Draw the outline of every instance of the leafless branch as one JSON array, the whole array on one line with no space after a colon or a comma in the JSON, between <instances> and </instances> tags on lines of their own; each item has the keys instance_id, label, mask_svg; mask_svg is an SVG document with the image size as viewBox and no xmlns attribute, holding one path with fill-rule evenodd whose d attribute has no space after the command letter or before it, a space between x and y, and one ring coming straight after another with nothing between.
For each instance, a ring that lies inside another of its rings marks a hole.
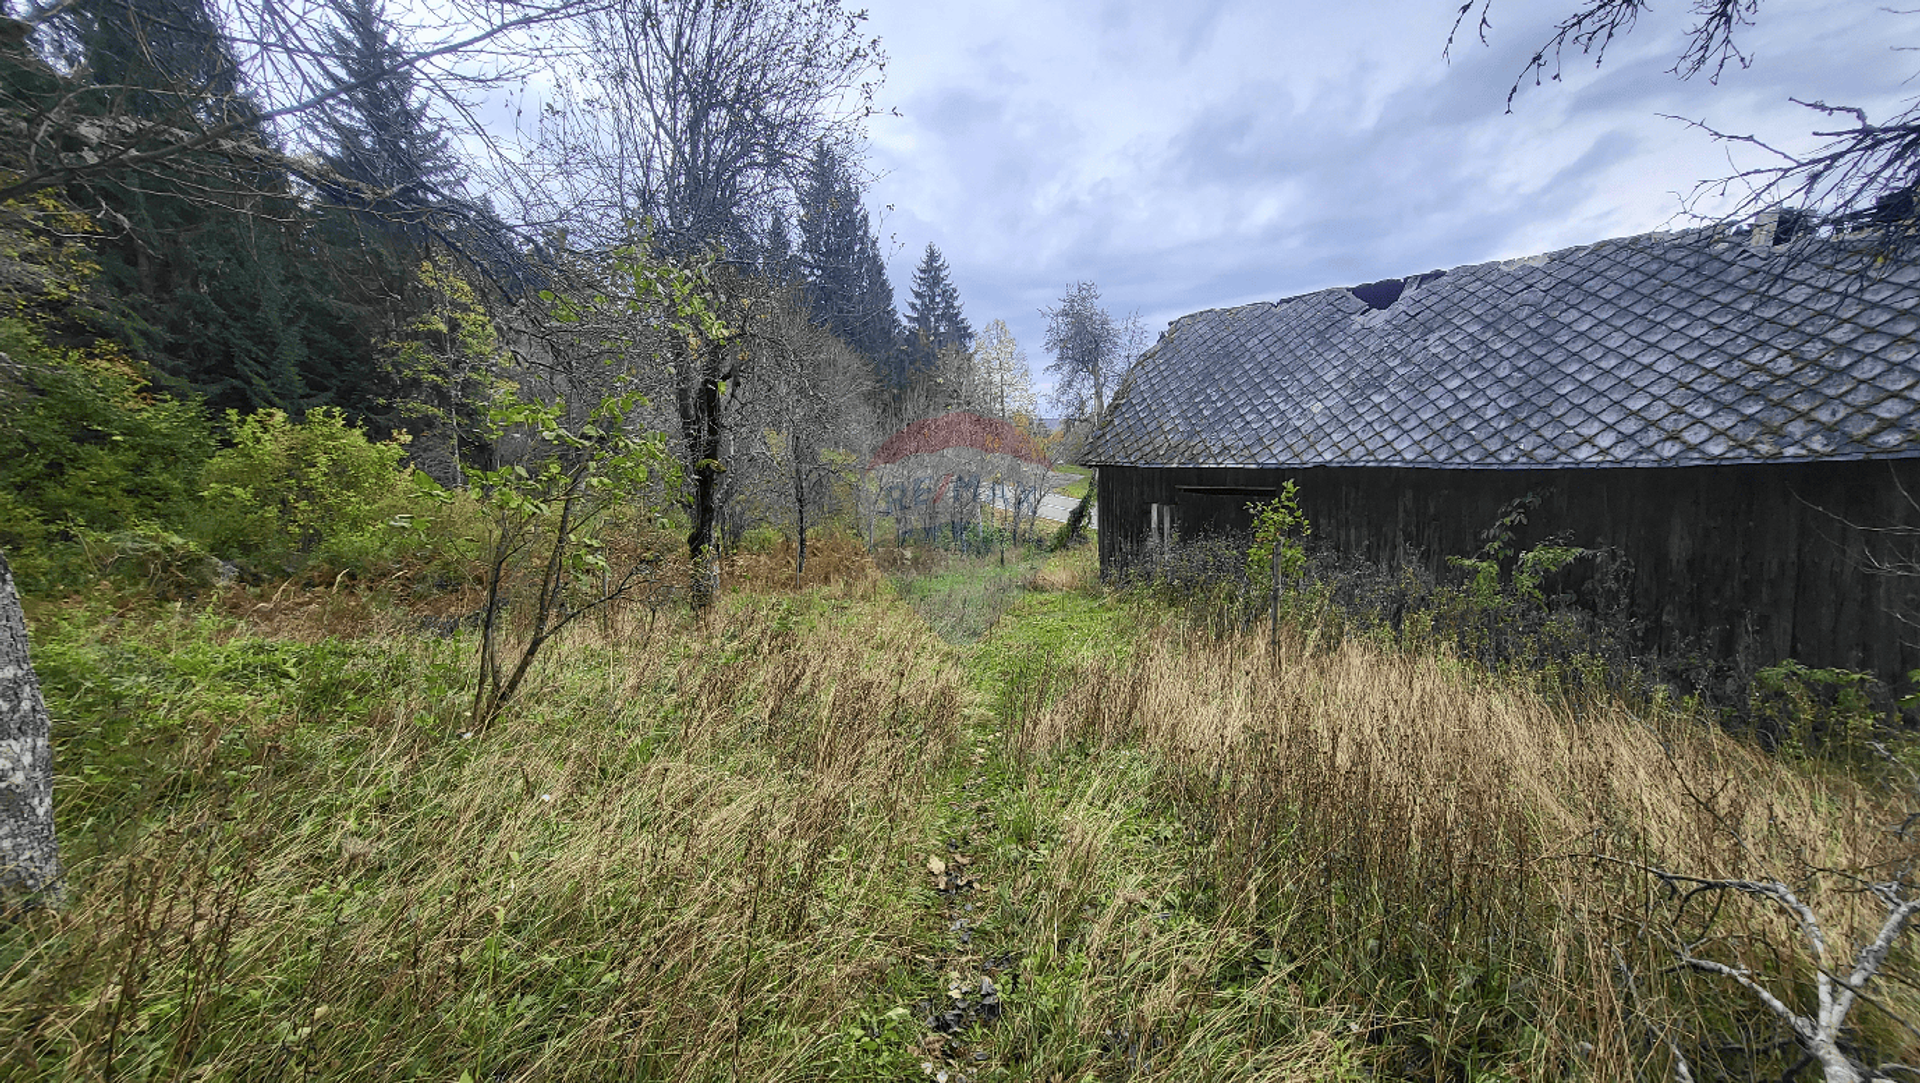
<instances>
[{"instance_id":1,"label":"leafless branch","mask_svg":"<svg viewBox=\"0 0 1920 1083\"><path fill-rule=\"evenodd\" d=\"M1874 894L1888 910L1876 934L1854 954L1850 967L1842 974L1829 965L1828 936L1816 912L1788 885L1779 881L1697 877L1603 854L1590 854L1592 860L1628 868L1650 875L1680 894L1680 908L1701 895L1740 894L1766 901L1795 920L1814 966L1817 1009L1811 1014L1801 1014L1765 985L1753 969L1701 955L1705 941L1676 939L1670 946L1680 967L1725 978L1745 989L1796 1034L1806 1052L1819 1062L1829 1081L1862 1079L1861 1071L1841 1049L1838 1041L1855 1002L1865 1000L1918 1035L1920 1031L1867 993L1868 986L1878 977L1890 952L1920 911L1920 897L1910 897L1905 883L1872 884Z\"/></svg>"},{"instance_id":2,"label":"leafless branch","mask_svg":"<svg viewBox=\"0 0 1920 1083\"><path fill-rule=\"evenodd\" d=\"M1566 50L1573 48L1599 65L1615 40L1633 30L1642 12L1652 8L1646 0L1584 0L1580 7L1557 23L1550 38L1529 58L1511 85L1507 99L1507 110L1530 78L1536 87L1545 80L1560 81ZM1744 68L1752 61L1739 47L1735 36L1751 25L1759 0L1692 0L1691 9L1697 20L1688 31L1686 43L1670 71L1684 79L1709 70L1709 82L1716 82L1729 64ZM1484 46L1490 33L1492 0L1468 0L1458 10L1443 53L1448 58L1466 20L1476 12L1476 34Z\"/></svg>"},{"instance_id":3,"label":"leafless branch","mask_svg":"<svg viewBox=\"0 0 1920 1083\"><path fill-rule=\"evenodd\" d=\"M1724 132L1701 120L1675 118L1725 144L1752 148L1764 154L1769 164L1734 169L1729 175L1697 185L1686 201L1690 207L1706 196L1718 200L1737 190L1741 195L1731 210L1710 216L1718 221L1740 220L1757 212L1786 207L1826 220L1834 233L1877 229L1891 247L1904 247L1920 239L1920 208L1916 208L1916 190L1920 183L1920 103L1911 103L1897 114L1878 124L1860 106L1794 98L1789 100L1826 116L1852 119L1852 126L1811 133L1826 142L1811 152L1793 152L1753 135ZM1523 66L1506 96L1508 112L1525 83L1560 79L1566 52L1575 50L1599 64L1616 38L1633 31L1641 13L1651 7L1645 0L1579 0L1573 11L1557 23L1551 35ZM1705 72L1714 83L1730 64L1745 68L1752 60L1738 43L1757 15L1759 0L1689 0L1694 21L1670 71L1684 80ZM1477 15L1477 33L1484 44L1491 30L1491 0L1467 0L1458 10L1446 47L1448 54L1471 16ZM1882 8L1896 15L1912 12Z\"/></svg>"},{"instance_id":4,"label":"leafless branch","mask_svg":"<svg viewBox=\"0 0 1920 1083\"><path fill-rule=\"evenodd\" d=\"M251 109L226 110L233 118L197 129L186 126L191 114L182 108L171 121L157 121L125 115L86 117L77 112L80 95L113 90L99 87L70 91L53 107L23 121L31 136L18 151L18 178L0 187L0 202L19 199L43 191L161 165L201 152L211 152L245 161L278 158L262 137L275 121L311 115L337 99L402 72L414 70L437 60L466 55L493 40L598 9L602 0L559 0L550 6L537 8L405 56L390 66L354 81L321 87L278 106L257 112ZM283 56L316 56L319 52L294 37L282 51ZM62 150L63 137L79 140L80 151ZM191 92L181 92L182 101L196 98ZM325 83L316 74L307 81Z\"/></svg>"}]
</instances>

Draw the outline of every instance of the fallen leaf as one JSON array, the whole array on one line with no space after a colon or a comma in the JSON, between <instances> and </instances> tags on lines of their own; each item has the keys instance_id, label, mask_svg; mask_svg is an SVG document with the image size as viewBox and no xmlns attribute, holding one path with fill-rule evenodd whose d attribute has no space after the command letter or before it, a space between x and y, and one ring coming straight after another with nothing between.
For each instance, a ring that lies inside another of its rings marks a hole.
<instances>
[{"instance_id":1,"label":"fallen leaf","mask_svg":"<svg viewBox=\"0 0 1920 1083\"><path fill-rule=\"evenodd\" d=\"M946 868L946 864L937 856L930 856L927 861L927 870L936 877L944 875Z\"/></svg>"}]
</instances>

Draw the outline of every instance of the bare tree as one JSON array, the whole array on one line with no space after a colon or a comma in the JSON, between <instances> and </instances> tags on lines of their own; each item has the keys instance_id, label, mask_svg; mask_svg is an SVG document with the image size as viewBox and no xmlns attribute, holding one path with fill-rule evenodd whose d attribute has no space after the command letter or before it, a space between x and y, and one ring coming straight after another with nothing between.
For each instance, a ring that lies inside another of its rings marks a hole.
<instances>
[{"instance_id":1,"label":"bare tree","mask_svg":"<svg viewBox=\"0 0 1920 1083\"><path fill-rule=\"evenodd\" d=\"M855 484L860 461L874 439L870 410L872 368L852 348L808 319L804 297L792 292L775 296L770 310L750 324L748 336L755 359L755 382L744 408L740 428L749 435L735 471L744 486L756 489L764 510L790 523L797 542L795 578L805 573L809 531L831 513L834 489Z\"/></svg>"},{"instance_id":2,"label":"bare tree","mask_svg":"<svg viewBox=\"0 0 1920 1083\"><path fill-rule=\"evenodd\" d=\"M844 11L837 0L614 0L571 25L573 61L557 69L559 107L542 117L530 198L582 238L606 237L646 218L661 250L678 255L719 244L731 259L752 262L755 238L763 236L776 211L790 219L798 182L817 143L847 142L857 136L885 64L877 41L860 33L865 13Z\"/></svg>"},{"instance_id":3,"label":"bare tree","mask_svg":"<svg viewBox=\"0 0 1920 1083\"><path fill-rule=\"evenodd\" d=\"M567 271L545 295L555 312L524 312L515 354L542 373L554 394L571 402L600 401L587 390L629 383L648 399L649 420L672 435L667 447L680 468L680 503L688 518L688 547L693 566L690 594L696 607L704 607L717 587L716 535L727 468L728 436L752 362L742 332L765 308L766 285L720 261L713 252L669 259L655 252L645 234L607 253L571 253L555 263Z\"/></svg>"},{"instance_id":4,"label":"bare tree","mask_svg":"<svg viewBox=\"0 0 1920 1083\"><path fill-rule=\"evenodd\" d=\"M1876 123L1858 106L1792 99L1822 117L1839 119L1842 123L1811 133L1826 142L1810 153L1785 150L1753 135L1724 132L1701 120L1687 121L1714 139L1753 148L1762 154L1764 163L1722 178L1701 182L1695 196L1723 196L1734 190L1742 193L1730 216L1737 219L1782 206L1799 210L1798 222L1808 225L1823 219L1831 230L1846 232L1871 227L1892 247L1905 247L1920 236L1920 207L1916 207L1916 192L1920 187L1920 99L1911 99L1899 113ZM1557 23L1551 36L1530 56L1508 91L1507 111L1528 81L1558 80L1569 48L1599 64L1615 39L1633 31L1641 14L1652 6L1645 0L1579 0L1577 7ZM1740 44L1741 33L1754 25L1759 0L1690 0L1693 21L1669 71L1682 80L1702 75L1716 83L1729 66L1745 69L1753 60ZM1449 53L1470 20L1482 44L1489 38L1493 0L1470 0L1461 6L1446 46ZM1790 232L1812 237L1816 230L1801 229ZM1912 14L1886 8L1888 15Z\"/></svg>"},{"instance_id":5,"label":"bare tree","mask_svg":"<svg viewBox=\"0 0 1920 1083\"><path fill-rule=\"evenodd\" d=\"M144 177L174 189L186 178L225 196L252 169L299 177L323 191L393 200L397 193L376 193L341 175L318 156L328 106L402 71L477 140L488 141L475 111L481 96L551 57L541 32L596 8L602 0L456 0L414 9L388 65L343 82L336 68L329 0L243 0L218 6L219 22L193 31L218 34L219 48L201 48L193 64L153 62L182 35L182 11L204 21L212 17L198 4L153 0L115 5L72 0L31 3L0 27L13 77L0 83L0 152L11 174L0 187L0 204L52 189L74 192L103 181L138 187ZM403 202L435 201L439 193L398 194ZM105 46L100 28L110 22L115 32Z\"/></svg>"},{"instance_id":6,"label":"bare tree","mask_svg":"<svg viewBox=\"0 0 1920 1083\"><path fill-rule=\"evenodd\" d=\"M1122 322L1118 329L1120 363L1115 382L1122 380L1155 344L1157 340L1137 307Z\"/></svg>"},{"instance_id":7,"label":"bare tree","mask_svg":"<svg viewBox=\"0 0 1920 1083\"><path fill-rule=\"evenodd\" d=\"M577 62L559 72L558 100L566 104L545 114L525 198L578 237L605 244L641 230L648 244L689 269L724 333L657 338L658 349L640 350L666 377L655 398L673 406L676 447L686 479L694 603L703 606L718 582L714 547L729 459L739 443L729 434L755 363L750 341L757 320L772 304L768 288L748 271L756 262L755 243L793 203L797 182L816 144L852 138L869 109L883 60L876 41L860 35L864 13L845 11L836 0L614 0L571 26Z\"/></svg>"},{"instance_id":8,"label":"bare tree","mask_svg":"<svg viewBox=\"0 0 1920 1083\"><path fill-rule=\"evenodd\" d=\"M1055 357L1046 369L1057 377L1052 401L1069 413L1095 420L1104 416L1108 387L1117 384L1118 369L1122 363L1120 333L1109 312L1101 304L1097 284L1085 280L1071 287L1056 307L1040 311L1049 320L1044 347Z\"/></svg>"}]
</instances>

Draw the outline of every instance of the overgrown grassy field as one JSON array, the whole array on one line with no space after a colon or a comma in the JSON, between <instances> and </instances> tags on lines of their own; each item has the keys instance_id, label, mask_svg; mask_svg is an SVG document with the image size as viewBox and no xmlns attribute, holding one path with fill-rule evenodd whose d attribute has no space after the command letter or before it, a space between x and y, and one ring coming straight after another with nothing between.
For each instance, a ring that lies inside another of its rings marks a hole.
<instances>
[{"instance_id":1,"label":"overgrown grassy field","mask_svg":"<svg viewBox=\"0 0 1920 1083\"><path fill-rule=\"evenodd\" d=\"M1696 1078L1776 1078L1799 1058L1779 1023L1731 981L1674 967L1676 942L1747 968L1755 981L1804 1006L1815 975L1796 928L1744 896L1686 906L1644 869L1792 880L1839 950L1860 942L1885 911L1838 870L1882 870L1913 855L1887 828L1906 808L1867 771L1773 758L1667 707L1549 700L1439 656L1282 633L1217 636L1144 596L1103 592L1086 553L877 571L841 555L823 584L781 588L771 567L704 619L634 610L584 624L544 657L518 705L483 733L466 729L475 647L470 632L434 632L397 611L329 592L117 611L104 603L39 604L30 611L37 659L56 721L58 818L71 875L71 905L0 930L0 1076L8 1079L869 1080L1669 1079L1680 1056ZM1880 982L1849 1036L1865 1060L1914 1059L1913 986Z\"/></svg>"}]
</instances>

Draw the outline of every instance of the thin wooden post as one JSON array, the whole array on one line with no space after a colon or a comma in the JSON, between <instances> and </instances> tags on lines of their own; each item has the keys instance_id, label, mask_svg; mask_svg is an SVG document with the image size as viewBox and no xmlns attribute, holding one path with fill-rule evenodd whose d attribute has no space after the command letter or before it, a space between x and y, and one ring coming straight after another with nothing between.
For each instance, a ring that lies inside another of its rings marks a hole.
<instances>
[{"instance_id":1,"label":"thin wooden post","mask_svg":"<svg viewBox=\"0 0 1920 1083\"><path fill-rule=\"evenodd\" d=\"M1277 635L1280 595L1281 542L1276 538L1274 546L1272 560L1272 584L1270 650L1277 662Z\"/></svg>"}]
</instances>

